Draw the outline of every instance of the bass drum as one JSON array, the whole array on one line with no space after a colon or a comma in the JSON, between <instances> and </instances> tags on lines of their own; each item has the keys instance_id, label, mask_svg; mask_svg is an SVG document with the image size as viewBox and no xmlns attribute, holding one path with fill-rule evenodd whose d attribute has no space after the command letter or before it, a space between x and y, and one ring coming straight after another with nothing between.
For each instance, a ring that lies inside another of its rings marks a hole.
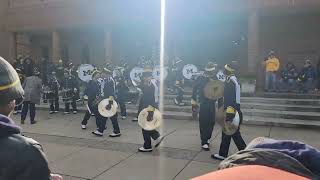
<instances>
[{"instance_id":1,"label":"bass drum","mask_svg":"<svg viewBox=\"0 0 320 180\"><path fill-rule=\"evenodd\" d=\"M140 67L134 67L130 72L130 78L132 82L134 85L135 87L136 85L141 83L141 78L142 74L144 71L144 69Z\"/></svg>"},{"instance_id":2,"label":"bass drum","mask_svg":"<svg viewBox=\"0 0 320 180\"><path fill-rule=\"evenodd\" d=\"M223 82L225 82L226 78L226 77L222 70L219 70L216 75L217 79Z\"/></svg>"},{"instance_id":3,"label":"bass drum","mask_svg":"<svg viewBox=\"0 0 320 180\"><path fill-rule=\"evenodd\" d=\"M83 64L79 66L78 71L77 69L79 79L80 79L85 82L90 82L88 81L92 80L92 74L95 69L95 67L93 65L89 64Z\"/></svg>"},{"instance_id":4,"label":"bass drum","mask_svg":"<svg viewBox=\"0 0 320 180\"><path fill-rule=\"evenodd\" d=\"M190 80L193 76L194 75L198 73L198 69L195 65L191 64L188 64L184 66L182 71L184 78Z\"/></svg>"},{"instance_id":5,"label":"bass drum","mask_svg":"<svg viewBox=\"0 0 320 180\"><path fill-rule=\"evenodd\" d=\"M156 68L153 69L153 73L152 74L153 78L159 81L160 81L160 66L158 65L154 67ZM164 80L167 78L168 74L168 68L166 67L164 67Z\"/></svg>"}]
</instances>

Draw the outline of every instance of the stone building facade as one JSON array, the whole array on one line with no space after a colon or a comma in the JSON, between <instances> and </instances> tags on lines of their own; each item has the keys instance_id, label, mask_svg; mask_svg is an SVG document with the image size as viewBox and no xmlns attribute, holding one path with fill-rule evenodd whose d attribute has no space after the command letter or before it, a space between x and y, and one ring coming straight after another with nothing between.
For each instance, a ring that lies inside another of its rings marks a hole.
<instances>
[{"instance_id":1,"label":"stone building facade","mask_svg":"<svg viewBox=\"0 0 320 180\"><path fill-rule=\"evenodd\" d=\"M252 74L259 72L259 65L270 50L274 50L282 61L282 65L289 61L295 62L299 67L307 57L316 63L320 54L319 42L320 36L320 0L229 0L221 1L203 0L199 1L179 0L167 0L166 15L166 53L169 60L178 57L188 62L203 65L209 60L216 61L222 64L237 59L240 63L240 68L243 73ZM126 59L130 63L134 64L140 56L151 57L153 50L158 48L160 24L160 1L140 0L1 0L0 5L0 54L10 61L14 60L18 54L29 55L36 60L45 57L55 62L61 59L66 61L70 60L77 64L85 63L102 64L107 60L116 63L121 59Z\"/></svg>"}]
</instances>

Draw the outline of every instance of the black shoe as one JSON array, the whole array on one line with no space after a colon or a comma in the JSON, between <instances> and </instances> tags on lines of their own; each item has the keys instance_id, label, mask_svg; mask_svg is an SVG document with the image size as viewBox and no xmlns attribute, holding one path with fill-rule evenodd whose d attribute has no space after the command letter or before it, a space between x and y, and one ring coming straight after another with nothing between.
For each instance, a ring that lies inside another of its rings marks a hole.
<instances>
[{"instance_id":1,"label":"black shoe","mask_svg":"<svg viewBox=\"0 0 320 180\"><path fill-rule=\"evenodd\" d=\"M24 124L24 120L21 120L21 124Z\"/></svg>"},{"instance_id":2,"label":"black shoe","mask_svg":"<svg viewBox=\"0 0 320 180\"><path fill-rule=\"evenodd\" d=\"M30 124L36 124L38 122L34 120L30 122L32 123Z\"/></svg>"}]
</instances>

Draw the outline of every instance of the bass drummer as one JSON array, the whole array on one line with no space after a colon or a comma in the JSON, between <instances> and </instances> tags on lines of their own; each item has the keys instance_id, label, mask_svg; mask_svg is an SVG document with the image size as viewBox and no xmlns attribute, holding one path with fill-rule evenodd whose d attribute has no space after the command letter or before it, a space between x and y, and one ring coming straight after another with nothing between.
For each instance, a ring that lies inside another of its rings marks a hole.
<instances>
[{"instance_id":1,"label":"bass drummer","mask_svg":"<svg viewBox=\"0 0 320 180\"><path fill-rule=\"evenodd\" d=\"M64 75L64 76L61 82L61 86L63 90L64 94L65 104L65 110L64 114L70 114L70 104L72 105L73 113L74 114L78 113L77 112L76 98L76 94L79 90L78 84L76 78L70 74L68 70L66 69L65 68Z\"/></svg>"},{"instance_id":2,"label":"bass drummer","mask_svg":"<svg viewBox=\"0 0 320 180\"><path fill-rule=\"evenodd\" d=\"M50 92L52 92L51 97L47 98L49 99L50 107L50 114L57 113L59 112L59 92L60 84L56 76L56 73L54 69L53 69L50 76L49 75L48 83L48 87Z\"/></svg>"}]
</instances>

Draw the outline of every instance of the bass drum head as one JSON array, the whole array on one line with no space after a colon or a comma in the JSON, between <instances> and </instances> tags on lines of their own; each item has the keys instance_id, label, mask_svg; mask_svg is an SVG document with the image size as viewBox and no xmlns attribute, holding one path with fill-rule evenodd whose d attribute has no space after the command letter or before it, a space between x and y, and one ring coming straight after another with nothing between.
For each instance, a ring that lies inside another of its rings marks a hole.
<instances>
[{"instance_id":1,"label":"bass drum head","mask_svg":"<svg viewBox=\"0 0 320 180\"><path fill-rule=\"evenodd\" d=\"M90 82L88 81L92 80L92 73L95 69L95 67L93 65L89 64L83 64L79 66L78 71L77 69L79 79L80 79L85 82Z\"/></svg>"},{"instance_id":2,"label":"bass drum head","mask_svg":"<svg viewBox=\"0 0 320 180\"><path fill-rule=\"evenodd\" d=\"M118 107L118 103L114 100L113 99L113 104L111 105L111 109L109 110L106 109L106 107L109 103L109 99L103 99L98 105L98 110L101 116L106 117L110 117L114 116L117 112Z\"/></svg>"},{"instance_id":3,"label":"bass drum head","mask_svg":"<svg viewBox=\"0 0 320 180\"><path fill-rule=\"evenodd\" d=\"M158 64L153 70L152 74L153 78L159 81L160 81L160 67ZM164 67L164 80L167 78L168 74L168 68L166 67Z\"/></svg>"},{"instance_id":4,"label":"bass drum head","mask_svg":"<svg viewBox=\"0 0 320 180\"><path fill-rule=\"evenodd\" d=\"M217 79L223 82L225 82L226 78L226 77L222 70L219 70L216 75Z\"/></svg>"},{"instance_id":5,"label":"bass drum head","mask_svg":"<svg viewBox=\"0 0 320 180\"><path fill-rule=\"evenodd\" d=\"M140 67L134 67L130 72L130 77L131 81L137 82L140 83L141 81L140 76L141 78L143 71L144 73L144 69Z\"/></svg>"},{"instance_id":6,"label":"bass drum head","mask_svg":"<svg viewBox=\"0 0 320 180\"><path fill-rule=\"evenodd\" d=\"M182 71L184 78L190 80L194 74L196 74L198 72L198 68L194 65L192 64L188 64L184 66Z\"/></svg>"},{"instance_id":7,"label":"bass drum head","mask_svg":"<svg viewBox=\"0 0 320 180\"><path fill-rule=\"evenodd\" d=\"M144 108L139 114L138 117L138 123L141 128L145 130L150 131L159 128L161 126L162 122L161 112L157 109L154 110L153 118L152 121L147 121L148 112L148 108Z\"/></svg>"}]
</instances>

